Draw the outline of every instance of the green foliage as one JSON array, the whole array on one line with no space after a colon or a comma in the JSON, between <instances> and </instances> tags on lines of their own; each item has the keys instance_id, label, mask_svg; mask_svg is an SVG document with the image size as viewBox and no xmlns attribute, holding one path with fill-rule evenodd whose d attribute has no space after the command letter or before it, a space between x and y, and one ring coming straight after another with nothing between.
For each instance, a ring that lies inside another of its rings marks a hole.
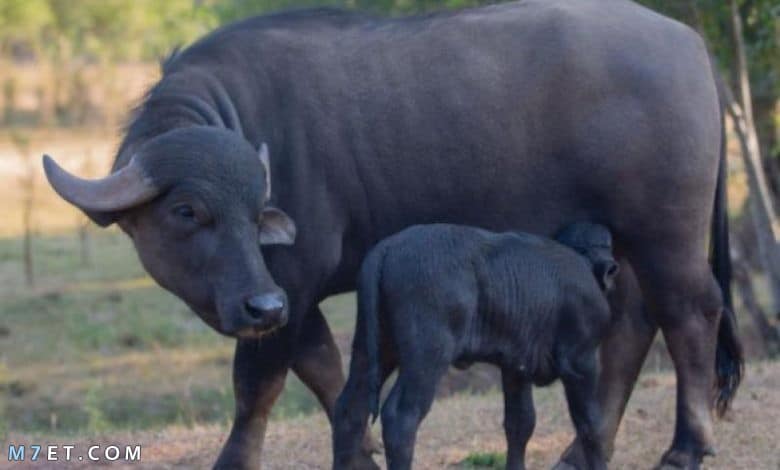
<instances>
[{"instance_id":1,"label":"green foliage","mask_svg":"<svg viewBox=\"0 0 780 470\"><path fill-rule=\"evenodd\" d=\"M102 386L97 382L93 382L87 391L85 398L83 407L87 417L87 429L91 434L96 435L106 432L109 428L109 424L105 416L101 407L101 394Z\"/></svg>"},{"instance_id":2,"label":"green foliage","mask_svg":"<svg viewBox=\"0 0 780 470\"><path fill-rule=\"evenodd\" d=\"M394 14L409 13L474 6L491 2L481 0L157 0L0 0L0 52L4 55L48 56L58 62L78 58L90 61L133 61L159 59L176 45L188 43L220 24L274 10L328 5ZM780 6L776 0L740 0L740 5L752 74L757 92L778 94L780 83ZM698 25L704 32L713 50L724 67L730 64L733 54L730 33L729 4L722 0L638 0L642 4L692 25Z\"/></svg>"},{"instance_id":3,"label":"green foliage","mask_svg":"<svg viewBox=\"0 0 780 470\"><path fill-rule=\"evenodd\" d=\"M300 8L322 6L349 6L349 0L241 0L234 0L228 1L212 0L207 7L215 16L220 23L222 24L267 12L292 8Z\"/></svg>"},{"instance_id":4,"label":"green foliage","mask_svg":"<svg viewBox=\"0 0 780 470\"><path fill-rule=\"evenodd\" d=\"M80 0L76 2L69 0L0 0L0 42L3 54L9 54L32 51L37 57L42 53L58 60L68 60L75 57L92 61L147 60L162 56L176 44L188 42L217 26L217 17L212 8L201 7L191 0Z\"/></svg>"},{"instance_id":5,"label":"green foliage","mask_svg":"<svg viewBox=\"0 0 780 470\"><path fill-rule=\"evenodd\" d=\"M43 31L52 26L55 19L47 0L0 0L0 49L4 52L17 43L23 43L29 46L38 45L43 38Z\"/></svg>"},{"instance_id":6,"label":"green foliage","mask_svg":"<svg viewBox=\"0 0 780 470\"><path fill-rule=\"evenodd\" d=\"M477 452L469 455L461 462L460 467L467 469L496 469L496 470L505 468L506 464L506 456L504 453L488 452Z\"/></svg>"},{"instance_id":7,"label":"green foliage","mask_svg":"<svg viewBox=\"0 0 780 470\"><path fill-rule=\"evenodd\" d=\"M738 4L743 21L743 30L754 93L758 95L768 95L777 96L780 92L780 4L775 0L739 0ZM732 22L729 2L722 0L638 0L638 2L668 16L675 18L701 31L705 36L711 50L716 56L721 67L728 70L734 59L734 46L732 38Z\"/></svg>"},{"instance_id":8,"label":"green foliage","mask_svg":"<svg viewBox=\"0 0 780 470\"><path fill-rule=\"evenodd\" d=\"M155 59L165 55L173 46L189 42L220 24L270 11L317 6L335 6L389 13L408 13L477 5L488 2L481 0L202 0L78 0L0 0L0 51L5 55L23 54L38 56L44 54L56 60L81 58L92 61L126 61Z\"/></svg>"},{"instance_id":9,"label":"green foliage","mask_svg":"<svg viewBox=\"0 0 780 470\"><path fill-rule=\"evenodd\" d=\"M460 8L496 2L485 0L233 0L229 1L213 0L205 7L213 12L220 23L224 23L266 12L278 10L319 6L333 6L379 13L400 14L426 12L436 10Z\"/></svg>"}]
</instances>

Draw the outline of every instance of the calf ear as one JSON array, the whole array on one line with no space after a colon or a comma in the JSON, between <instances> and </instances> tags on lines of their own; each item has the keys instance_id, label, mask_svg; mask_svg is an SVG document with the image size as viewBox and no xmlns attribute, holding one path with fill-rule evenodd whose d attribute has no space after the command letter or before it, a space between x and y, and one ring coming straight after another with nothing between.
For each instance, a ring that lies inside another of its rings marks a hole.
<instances>
[{"instance_id":1,"label":"calf ear","mask_svg":"<svg viewBox=\"0 0 780 470\"><path fill-rule=\"evenodd\" d=\"M296 235L296 226L292 219L285 213L279 209L272 207L267 207L263 209L260 227L260 245L278 244L291 245L294 243Z\"/></svg>"},{"instance_id":2,"label":"calf ear","mask_svg":"<svg viewBox=\"0 0 780 470\"><path fill-rule=\"evenodd\" d=\"M615 279L619 272L619 265L613 260L604 260L598 262L594 267L594 274L595 274L599 284L603 290L607 291L612 289L614 285Z\"/></svg>"}]
</instances>

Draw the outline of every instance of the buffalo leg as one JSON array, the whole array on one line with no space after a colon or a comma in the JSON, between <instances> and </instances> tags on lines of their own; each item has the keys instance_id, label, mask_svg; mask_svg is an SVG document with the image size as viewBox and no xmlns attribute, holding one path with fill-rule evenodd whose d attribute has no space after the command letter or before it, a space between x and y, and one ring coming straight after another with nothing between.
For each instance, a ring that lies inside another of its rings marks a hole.
<instances>
[{"instance_id":1,"label":"buffalo leg","mask_svg":"<svg viewBox=\"0 0 780 470\"><path fill-rule=\"evenodd\" d=\"M260 468L260 456L269 413L275 401L283 389L291 355L290 350L289 329L285 329L267 338L260 340L239 339L237 343L234 361L233 375L236 406L234 423L228 438L215 465L216 469L253 469Z\"/></svg>"},{"instance_id":2,"label":"buffalo leg","mask_svg":"<svg viewBox=\"0 0 780 470\"><path fill-rule=\"evenodd\" d=\"M344 378L341 355L326 321L319 308L315 308L305 319L300 332L292 365L292 369L301 380L314 394L330 419L337 398L344 384Z\"/></svg>"},{"instance_id":3,"label":"buffalo leg","mask_svg":"<svg viewBox=\"0 0 780 470\"><path fill-rule=\"evenodd\" d=\"M597 399L597 384L598 368L596 358L596 352L593 351L570 359L571 367L565 368L561 375L570 415L576 430L577 438L581 444L585 458L585 468L592 470L606 470L606 461L602 446L602 429L601 414Z\"/></svg>"},{"instance_id":4,"label":"buffalo leg","mask_svg":"<svg viewBox=\"0 0 780 470\"><path fill-rule=\"evenodd\" d=\"M607 459L612 455L615 439L622 417L647 354L657 332L657 326L647 315L642 304L641 293L634 274L629 265L623 261L614 292L609 297L613 318L608 331L601 344L600 355L601 370L598 383L598 400L602 411L603 427L602 445ZM584 454L581 443L575 438L563 455L555 469L580 468L585 466Z\"/></svg>"},{"instance_id":5,"label":"buffalo leg","mask_svg":"<svg viewBox=\"0 0 780 470\"><path fill-rule=\"evenodd\" d=\"M294 361L292 365L293 370L302 381L315 395L325 411L332 425L336 401L344 386L345 380L340 352L336 344L326 320L317 306L305 319L300 333ZM365 431L363 438L361 461L372 462L370 455L379 451L379 445L373 437L370 431Z\"/></svg>"},{"instance_id":6,"label":"buffalo leg","mask_svg":"<svg viewBox=\"0 0 780 470\"><path fill-rule=\"evenodd\" d=\"M507 470L521 470L525 468L524 464L526 447L535 427L535 413L532 392L532 383L520 376L514 371L504 367L502 371L502 382L505 407L504 426L507 443Z\"/></svg>"},{"instance_id":7,"label":"buffalo leg","mask_svg":"<svg viewBox=\"0 0 780 470\"><path fill-rule=\"evenodd\" d=\"M328 416L329 420L333 423L333 411L338 397L344 385L344 371L341 362L341 355L326 320L319 308L315 307L314 311L307 316L300 334L298 347L295 354L295 360L292 366L295 373L317 398ZM362 449L363 460L371 461L371 454L379 452L380 447L376 440L370 432L365 432Z\"/></svg>"},{"instance_id":8,"label":"buffalo leg","mask_svg":"<svg viewBox=\"0 0 780 470\"><path fill-rule=\"evenodd\" d=\"M672 445L662 458L660 467L698 469L703 457L714 453L711 408L715 378L715 355L722 304L721 292L711 272L699 239L689 243L681 242L660 247L645 248L640 263L633 262L644 296L665 337L675 368L677 379L677 417Z\"/></svg>"}]
</instances>

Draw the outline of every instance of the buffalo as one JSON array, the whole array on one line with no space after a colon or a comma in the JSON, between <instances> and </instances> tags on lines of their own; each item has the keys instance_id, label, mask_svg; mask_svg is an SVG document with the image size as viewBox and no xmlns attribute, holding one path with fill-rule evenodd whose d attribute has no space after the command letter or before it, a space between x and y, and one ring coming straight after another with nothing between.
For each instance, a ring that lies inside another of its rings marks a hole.
<instances>
[{"instance_id":1,"label":"buffalo","mask_svg":"<svg viewBox=\"0 0 780 470\"><path fill-rule=\"evenodd\" d=\"M476 361L489 362L501 368L505 408L504 424L508 450L506 469L524 469L525 448L536 424L531 385L545 386L560 377L565 390L571 416L589 469L607 469L598 434L602 425L596 397L597 375L597 348L610 321L610 307L604 295L619 270L613 258L610 232L602 226L580 223L565 227L556 237L559 242L525 233L494 233L471 227L442 224L413 226L380 242L365 258L358 280L358 314L348 380L336 406L334 418L334 470L372 467L358 450L369 413L376 417L379 412L379 390L391 372L398 368L398 377L382 408L382 430L388 469L411 469L416 432L431 406L438 381L452 364L463 368Z\"/></svg>"},{"instance_id":2,"label":"buffalo","mask_svg":"<svg viewBox=\"0 0 780 470\"><path fill-rule=\"evenodd\" d=\"M605 341L599 399L605 411L604 448L609 450L625 404L657 325L664 333L678 375L678 413L672 445L661 460L665 466L694 468L714 449L711 410L714 395L721 408L730 401L740 380L742 361L730 302L721 112L708 54L701 37L690 28L627 0L527 0L459 11L389 19L334 9L299 10L250 18L218 29L163 62L162 76L138 107L126 129L109 177L84 181L45 157L44 165L51 187L102 227L115 223L131 238L146 270L161 286L177 295L218 332L238 338L234 361L235 421L215 466L223 468L257 468L270 411L291 368L315 394L329 415L345 381L340 354L317 303L328 296L353 290L362 257L377 242L413 224L455 223L496 231L519 230L546 236L574 221L590 221L610 228L621 269L612 305L619 319ZM583 454L578 441L564 455L561 465L576 465ZM707 238L712 244L714 272L708 262Z\"/></svg>"}]
</instances>

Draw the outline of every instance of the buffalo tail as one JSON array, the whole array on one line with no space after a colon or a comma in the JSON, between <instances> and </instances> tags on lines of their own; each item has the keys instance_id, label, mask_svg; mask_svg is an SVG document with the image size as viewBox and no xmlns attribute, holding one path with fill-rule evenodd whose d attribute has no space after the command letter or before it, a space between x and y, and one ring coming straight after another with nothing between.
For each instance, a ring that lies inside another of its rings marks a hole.
<instances>
[{"instance_id":1,"label":"buffalo tail","mask_svg":"<svg viewBox=\"0 0 780 470\"><path fill-rule=\"evenodd\" d=\"M721 149L711 231L710 248L713 273L721 289L724 305L718 331L715 366L716 370L716 389L714 405L719 415L723 415L727 410L736 393L744 374L744 360L742 346L738 336L737 320L733 308L731 286L732 270L730 252L726 175L726 148L725 127L721 117Z\"/></svg>"},{"instance_id":2,"label":"buffalo tail","mask_svg":"<svg viewBox=\"0 0 780 470\"><path fill-rule=\"evenodd\" d=\"M375 250L364 261L358 283L358 322L362 324L363 330L357 329L356 335L362 335L366 351L366 357L368 365L367 384L369 400L369 407L373 423L375 422L379 414L381 381L380 350L379 313L381 272L384 255L381 251Z\"/></svg>"}]
</instances>

